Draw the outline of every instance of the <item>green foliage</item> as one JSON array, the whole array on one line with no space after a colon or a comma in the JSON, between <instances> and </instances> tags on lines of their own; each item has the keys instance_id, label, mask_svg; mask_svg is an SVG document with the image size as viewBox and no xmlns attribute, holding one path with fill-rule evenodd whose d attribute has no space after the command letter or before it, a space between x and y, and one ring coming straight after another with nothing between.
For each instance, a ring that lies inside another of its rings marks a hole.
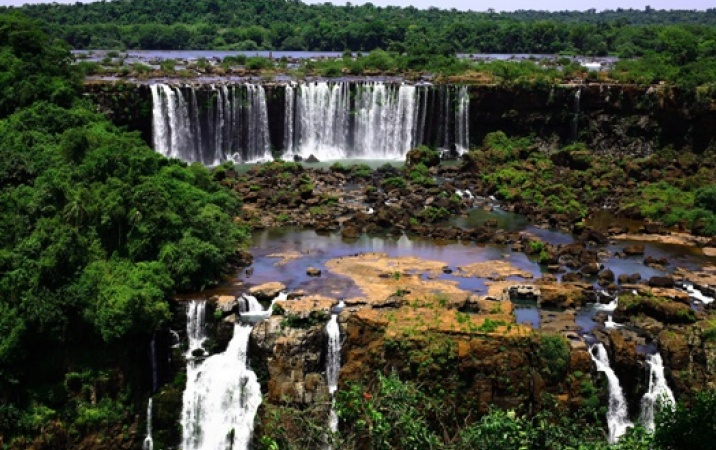
<instances>
[{"instance_id":1,"label":"green foliage","mask_svg":"<svg viewBox=\"0 0 716 450\"><path fill-rule=\"evenodd\" d=\"M38 100L48 101L64 106L69 106L79 90L79 77L70 67L70 54L66 44L55 41L45 34L35 22L16 14L0 14L0 119L7 116L19 108L27 106Z\"/></svg>"},{"instance_id":2,"label":"green foliage","mask_svg":"<svg viewBox=\"0 0 716 450\"><path fill-rule=\"evenodd\" d=\"M310 328L327 321L329 316L323 311L312 311L305 317L291 313L286 313L283 311L284 318L280 324L285 327L304 329Z\"/></svg>"},{"instance_id":3,"label":"green foliage","mask_svg":"<svg viewBox=\"0 0 716 450\"><path fill-rule=\"evenodd\" d=\"M426 399L425 394L412 383L401 381L395 373L387 376L378 373L378 382L375 390L370 391L358 384L352 384L338 391L336 406L338 415L346 427L347 440L366 441L371 449L411 448L416 449L433 449L438 447L440 442L436 433L430 429L430 424L424 412Z\"/></svg>"},{"instance_id":4,"label":"green foliage","mask_svg":"<svg viewBox=\"0 0 716 450\"><path fill-rule=\"evenodd\" d=\"M428 206L421 210L417 215L425 221L431 223L440 222L438 221L444 220L450 217L450 212L446 209L441 207L437 208L432 206Z\"/></svg>"},{"instance_id":5,"label":"green foliage","mask_svg":"<svg viewBox=\"0 0 716 450\"><path fill-rule=\"evenodd\" d=\"M150 334L169 320L168 296L179 290L198 290L219 280L238 247L246 242L248 231L232 223L241 201L233 191L223 188L206 168L166 159L146 146L138 134L122 132L95 111L96 107L76 96L76 77L66 49L53 43L32 22L4 13L0 20L0 220L0 415L8 414L16 423L6 424L0 418L0 432L8 444L17 438L18 448L32 446L24 439L44 435L49 446L73 446L73 442L55 442L51 429L65 429L72 440L134 420L133 402L143 385L133 365L143 356ZM98 373L94 376L64 376L70 373Z\"/></svg>"},{"instance_id":6,"label":"green foliage","mask_svg":"<svg viewBox=\"0 0 716 450\"><path fill-rule=\"evenodd\" d=\"M499 327L507 325L506 321L498 320L494 320L489 318L485 318L483 322L477 327L476 331L481 332L488 333L492 333L496 331Z\"/></svg>"},{"instance_id":7,"label":"green foliage","mask_svg":"<svg viewBox=\"0 0 716 450\"><path fill-rule=\"evenodd\" d=\"M397 176L395 177L390 177L383 180L381 184L384 189L404 189L407 185L406 180L401 177Z\"/></svg>"},{"instance_id":8,"label":"green foliage","mask_svg":"<svg viewBox=\"0 0 716 450\"><path fill-rule=\"evenodd\" d=\"M654 441L658 448L690 449L703 448L711 448L716 440L716 425L711 421L704 421L703 417L713 417L716 412L716 390L706 390L698 393L690 404L679 402L676 408L660 408L657 414Z\"/></svg>"},{"instance_id":9,"label":"green foliage","mask_svg":"<svg viewBox=\"0 0 716 450\"><path fill-rule=\"evenodd\" d=\"M694 201L694 206L698 208L702 208L716 214L716 185L711 185L699 189L695 192Z\"/></svg>"},{"instance_id":10,"label":"green foliage","mask_svg":"<svg viewBox=\"0 0 716 450\"><path fill-rule=\"evenodd\" d=\"M557 378L562 377L569 364L570 352L569 345L563 336L559 335L554 335L542 334L538 351L538 355L544 364L550 377Z\"/></svg>"}]
</instances>

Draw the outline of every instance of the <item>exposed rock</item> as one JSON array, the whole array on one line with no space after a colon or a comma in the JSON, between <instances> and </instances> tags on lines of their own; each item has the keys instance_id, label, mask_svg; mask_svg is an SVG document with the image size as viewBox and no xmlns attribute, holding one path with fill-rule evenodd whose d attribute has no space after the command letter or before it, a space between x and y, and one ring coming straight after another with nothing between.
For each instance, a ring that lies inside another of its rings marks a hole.
<instances>
[{"instance_id":1,"label":"exposed rock","mask_svg":"<svg viewBox=\"0 0 716 450\"><path fill-rule=\"evenodd\" d=\"M328 399L328 389L322 373L325 369L322 363L322 354L326 347L325 324L321 323L305 328L295 328L287 325L282 317L274 316L257 324L251 332L252 358L252 364L261 372L267 373L268 377L266 384L267 393L265 399L270 403L277 404L308 405Z\"/></svg>"},{"instance_id":2,"label":"exposed rock","mask_svg":"<svg viewBox=\"0 0 716 450\"><path fill-rule=\"evenodd\" d=\"M688 304L686 304L661 297L637 296L629 295L627 296L621 295L617 311L626 315L631 316L639 314L644 314L667 324L675 324L692 323L696 321L695 313Z\"/></svg>"},{"instance_id":3,"label":"exposed rock","mask_svg":"<svg viewBox=\"0 0 716 450\"><path fill-rule=\"evenodd\" d=\"M226 314L231 313L238 304L236 297L231 295L222 295L215 298L217 308Z\"/></svg>"},{"instance_id":4,"label":"exposed rock","mask_svg":"<svg viewBox=\"0 0 716 450\"><path fill-rule=\"evenodd\" d=\"M306 274L309 276L314 277L320 277L321 275L321 270L317 268L312 267L308 267L306 270Z\"/></svg>"},{"instance_id":5,"label":"exposed rock","mask_svg":"<svg viewBox=\"0 0 716 450\"><path fill-rule=\"evenodd\" d=\"M562 281L566 283L569 282L577 282L582 280L583 278L582 274L581 274L577 272L569 272L571 273L567 273L562 276Z\"/></svg>"},{"instance_id":6,"label":"exposed rock","mask_svg":"<svg viewBox=\"0 0 716 450\"><path fill-rule=\"evenodd\" d=\"M597 275L602 269L602 265L598 263L594 262L595 263L589 263L582 266L579 271L582 274L586 276L590 276Z\"/></svg>"},{"instance_id":7,"label":"exposed rock","mask_svg":"<svg viewBox=\"0 0 716 450\"><path fill-rule=\"evenodd\" d=\"M540 285L541 296L539 300L540 307L550 307L569 308L582 305L585 301L584 290L588 285L565 283L555 283L555 284Z\"/></svg>"},{"instance_id":8,"label":"exposed rock","mask_svg":"<svg viewBox=\"0 0 716 450\"><path fill-rule=\"evenodd\" d=\"M306 163L317 163L321 162L319 160L315 155L311 154L305 160Z\"/></svg>"},{"instance_id":9,"label":"exposed rock","mask_svg":"<svg viewBox=\"0 0 716 450\"><path fill-rule=\"evenodd\" d=\"M652 287L673 288L675 285L674 277L666 275L668 276L656 276L649 278L648 285Z\"/></svg>"},{"instance_id":10,"label":"exposed rock","mask_svg":"<svg viewBox=\"0 0 716 450\"><path fill-rule=\"evenodd\" d=\"M644 260L644 264L648 266L654 266L663 267L667 265L668 264L668 260L667 259L663 257L659 258L655 258L651 256L647 256Z\"/></svg>"},{"instance_id":11,"label":"exposed rock","mask_svg":"<svg viewBox=\"0 0 716 450\"><path fill-rule=\"evenodd\" d=\"M627 256L643 255L645 251L645 246L642 244L633 244L635 245L626 246L623 250L624 254L629 255Z\"/></svg>"},{"instance_id":12,"label":"exposed rock","mask_svg":"<svg viewBox=\"0 0 716 450\"><path fill-rule=\"evenodd\" d=\"M349 225L345 225L341 232L342 236L343 237L349 239L353 239L357 238L360 234L360 230L357 227Z\"/></svg>"},{"instance_id":13,"label":"exposed rock","mask_svg":"<svg viewBox=\"0 0 716 450\"><path fill-rule=\"evenodd\" d=\"M258 300L263 301L270 300L277 296L281 292L286 290L286 286L282 283L278 282L271 282L258 285L253 287L249 289L249 294L256 297Z\"/></svg>"},{"instance_id":14,"label":"exposed rock","mask_svg":"<svg viewBox=\"0 0 716 450\"><path fill-rule=\"evenodd\" d=\"M609 269L606 269L601 271L597 274L599 282L602 285L607 285L614 282L615 278L613 271Z\"/></svg>"}]
</instances>

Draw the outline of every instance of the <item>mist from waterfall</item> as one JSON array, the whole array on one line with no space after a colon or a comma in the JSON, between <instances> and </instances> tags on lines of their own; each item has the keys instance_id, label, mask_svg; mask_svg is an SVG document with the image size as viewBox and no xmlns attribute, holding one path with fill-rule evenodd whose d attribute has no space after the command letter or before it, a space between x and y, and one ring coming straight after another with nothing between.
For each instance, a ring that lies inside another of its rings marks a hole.
<instances>
[{"instance_id":1,"label":"mist from waterfall","mask_svg":"<svg viewBox=\"0 0 716 450\"><path fill-rule=\"evenodd\" d=\"M247 83L233 86L212 86L209 90L192 87L178 87L165 84L154 84L150 86L153 103L153 144L155 150L165 156L180 159L187 162L199 162L206 165L216 165L228 160L239 162L250 162L271 160L268 124L268 114L265 91L262 85Z\"/></svg>"},{"instance_id":2,"label":"mist from waterfall","mask_svg":"<svg viewBox=\"0 0 716 450\"><path fill-rule=\"evenodd\" d=\"M652 355L648 355L646 361L649 368L649 383L648 390L642 398L641 403L640 422L648 432L654 432L655 428L655 419L656 413L661 407L674 408L676 402L673 392L669 387L665 377L663 360L659 352Z\"/></svg>"},{"instance_id":3,"label":"mist from waterfall","mask_svg":"<svg viewBox=\"0 0 716 450\"><path fill-rule=\"evenodd\" d=\"M608 380L609 398L607 416L607 421L609 433L608 441L613 444L617 442L620 437L626 433L627 429L634 425L628 418L628 413L627 404L618 378L614 371L611 367L606 349L600 342L590 348L590 355L595 364L598 371L604 373Z\"/></svg>"},{"instance_id":4,"label":"mist from waterfall","mask_svg":"<svg viewBox=\"0 0 716 450\"><path fill-rule=\"evenodd\" d=\"M183 431L182 450L247 450L252 436L254 418L262 399L260 385L255 374L248 366L247 356L249 338L253 326L237 322L234 326L234 334L225 351L211 356L202 361L193 357L192 344L203 343L205 324L199 321L204 319L203 308L200 302L190 302L189 311L202 311L202 314L187 314L187 332L190 342L190 351L187 355L187 383L183 398L182 421Z\"/></svg>"}]
</instances>

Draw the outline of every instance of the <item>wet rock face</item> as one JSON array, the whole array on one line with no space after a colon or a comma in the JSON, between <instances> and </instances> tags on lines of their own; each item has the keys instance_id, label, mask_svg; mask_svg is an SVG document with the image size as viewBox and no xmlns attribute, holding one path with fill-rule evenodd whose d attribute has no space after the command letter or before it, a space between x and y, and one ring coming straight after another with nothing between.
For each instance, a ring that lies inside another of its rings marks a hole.
<instances>
[{"instance_id":1,"label":"wet rock face","mask_svg":"<svg viewBox=\"0 0 716 450\"><path fill-rule=\"evenodd\" d=\"M540 335L527 334L521 335L493 333L488 335L484 334L425 332L414 334L396 334L391 325L379 316L363 315L351 315L346 322L346 339L343 345L344 364L341 373L341 382L369 382L377 371L395 370L404 380L415 380L430 389L431 383L439 383L439 388L447 392L460 392L458 396L450 401L455 403L454 408L478 416L487 412L489 405L525 411L537 411L541 406L541 398L545 392L555 396L565 408L578 408L583 402L580 385L582 381L567 375L577 371L590 375L593 365L585 347L573 346L557 334L547 339ZM557 350L545 343L543 339L559 342Z\"/></svg>"},{"instance_id":2,"label":"wet rock face","mask_svg":"<svg viewBox=\"0 0 716 450\"><path fill-rule=\"evenodd\" d=\"M288 404L298 407L312 404L328 398L328 390L323 372L325 371L325 352L326 346L325 323L320 323L304 328L295 328L287 325L283 316L273 316L255 326L251 332L251 353L252 367L257 368L262 384L267 393L265 401L274 404Z\"/></svg>"}]
</instances>

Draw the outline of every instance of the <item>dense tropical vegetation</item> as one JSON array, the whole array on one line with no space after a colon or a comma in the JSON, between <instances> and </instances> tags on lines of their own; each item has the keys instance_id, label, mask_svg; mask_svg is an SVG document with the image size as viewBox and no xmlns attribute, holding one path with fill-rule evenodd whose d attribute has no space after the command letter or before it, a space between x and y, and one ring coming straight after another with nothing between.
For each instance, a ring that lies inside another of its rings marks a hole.
<instances>
[{"instance_id":1,"label":"dense tropical vegetation","mask_svg":"<svg viewBox=\"0 0 716 450\"><path fill-rule=\"evenodd\" d=\"M569 52L590 55L617 53L623 56L641 55L662 45L664 33L678 37L689 36L702 43L700 51L714 52L714 26L716 22L716 8L701 12L693 11L619 10L615 11L559 12L520 11L509 13L481 13L452 10L387 7L377 7L371 4L336 6L330 4L308 5L296 0L204 0L200 1L134 0L65 5L56 4L28 5L22 9L27 15L47 21L54 35L63 37L76 48L210 49L341 50L368 51L378 48L399 52L431 49L439 53L470 52L523 53L550 53ZM679 39L671 45L683 45Z\"/></svg>"},{"instance_id":2,"label":"dense tropical vegetation","mask_svg":"<svg viewBox=\"0 0 716 450\"><path fill-rule=\"evenodd\" d=\"M196 290L219 280L239 245L246 240L246 231L232 224L232 214L241 205L234 193L221 187L204 167L167 160L147 147L137 134L121 131L95 111L95 106L79 97L79 78L71 68L68 47L44 34L34 23L17 15L0 15L0 272L0 442L26 448L34 438L70 443L94 430L117 427L131 418L144 378L129 369L145 359L145 345L153 331L169 319L168 295L180 290Z\"/></svg>"},{"instance_id":3,"label":"dense tropical vegetation","mask_svg":"<svg viewBox=\"0 0 716 450\"><path fill-rule=\"evenodd\" d=\"M274 411L257 448L264 450L308 450L324 445L327 438L337 447L346 449L365 448L380 450L409 448L419 450L463 450L482 449L513 450L520 449L639 450L713 448L713 440L716 436L716 427L700 419L716 413L716 395L713 390L697 394L692 404L680 403L675 409L663 408L659 411L655 433L651 435L638 425L631 429L614 445L607 444L604 428L596 418L605 415L598 401L585 404L577 414L567 415L555 409L554 398L544 397L545 409L530 417L522 415L513 410L492 409L482 417L469 419L455 427L449 425L455 418L444 397L432 393L420 383L402 380L395 373L379 374L376 382L370 385L353 384L338 392L336 407L343 424L340 435L327 436L319 414L313 409L300 411L288 408L280 408ZM589 384L588 389L595 393L595 387Z\"/></svg>"},{"instance_id":4,"label":"dense tropical vegetation","mask_svg":"<svg viewBox=\"0 0 716 450\"><path fill-rule=\"evenodd\" d=\"M26 5L21 12L45 22L45 30L77 49L142 49L165 50L194 49L243 50L298 50L372 52L366 57L305 63L303 73L333 76L351 73L427 71L450 74L473 72L499 73L495 78L528 72L544 80L568 79L575 76L584 78L588 73L568 61L547 68L500 64L476 65L455 59L456 53L520 53L600 56L615 55L623 58L604 81L648 83L669 82L691 87L707 84L716 79L716 9L693 11L622 10L597 12L555 12L521 11L505 13L389 7L381 8L371 4L336 6L330 4L308 5L296 0L214 0L194 1L132 0L69 5L53 4ZM238 62L250 69L285 69L285 65L258 58L244 60L224 62L226 68ZM123 68L134 75L146 73L147 67Z\"/></svg>"}]
</instances>

